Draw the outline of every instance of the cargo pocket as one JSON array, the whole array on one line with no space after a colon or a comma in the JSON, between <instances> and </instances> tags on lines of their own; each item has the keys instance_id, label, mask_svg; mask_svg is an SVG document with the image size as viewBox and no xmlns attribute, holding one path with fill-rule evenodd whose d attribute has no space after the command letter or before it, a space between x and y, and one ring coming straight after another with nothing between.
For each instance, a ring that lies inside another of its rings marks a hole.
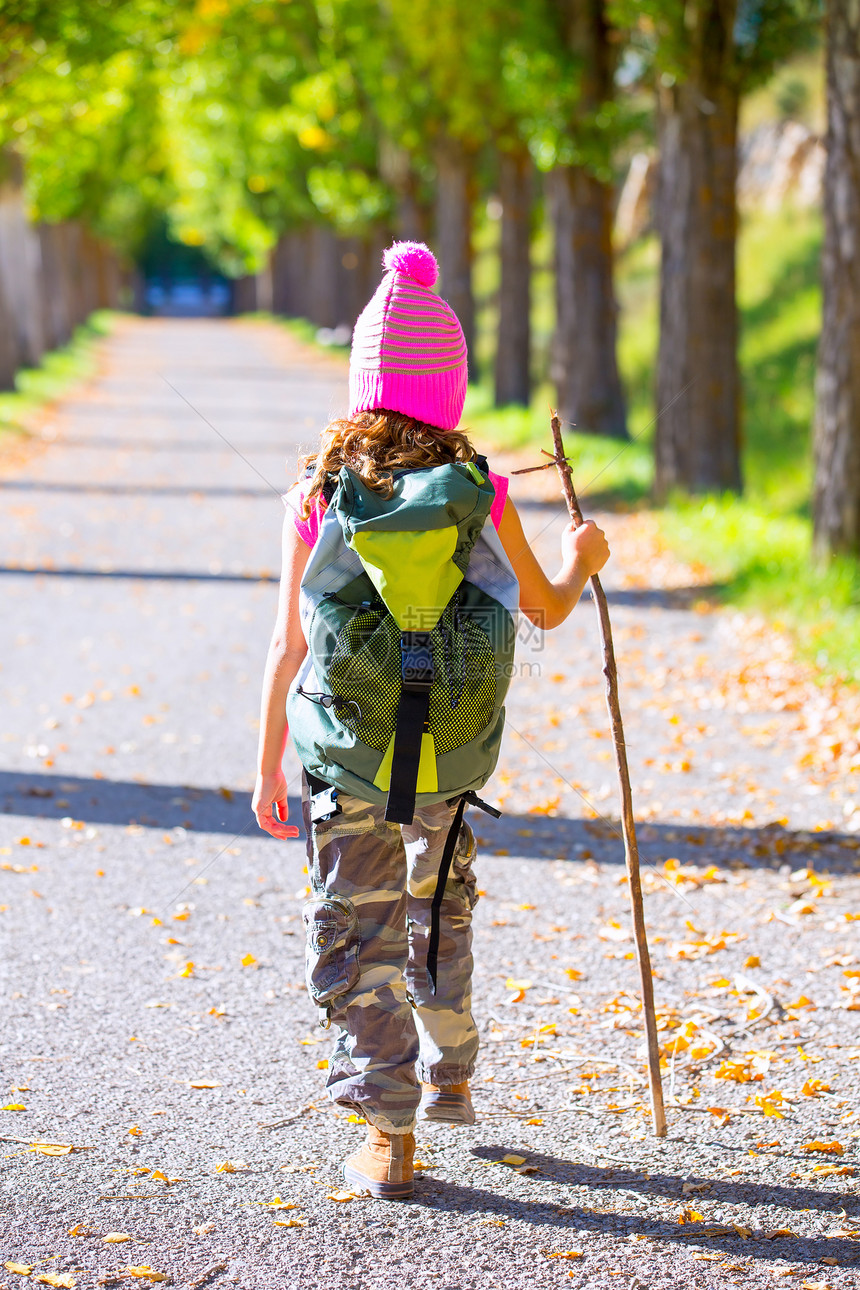
<instances>
[{"instance_id":1,"label":"cargo pocket","mask_svg":"<svg viewBox=\"0 0 860 1290\"><path fill-rule=\"evenodd\" d=\"M452 869L450 882L454 884L456 893L469 909L473 909L478 899L476 876L472 867L476 854L476 844L473 832L469 824L463 820L452 861Z\"/></svg>"},{"instance_id":2,"label":"cargo pocket","mask_svg":"<svg viewBox=\"0 0 860 1290\"><path fill-rule=\"evenodd\" d=\"M326 1004L350 990L357 982L359 975L359 950L360 942L358 918L352 903L343 897L333 896L319 896L306 901L302 911L306 932L306 983L311 997L317 1004Z\"/></svg>"}]
</instances>

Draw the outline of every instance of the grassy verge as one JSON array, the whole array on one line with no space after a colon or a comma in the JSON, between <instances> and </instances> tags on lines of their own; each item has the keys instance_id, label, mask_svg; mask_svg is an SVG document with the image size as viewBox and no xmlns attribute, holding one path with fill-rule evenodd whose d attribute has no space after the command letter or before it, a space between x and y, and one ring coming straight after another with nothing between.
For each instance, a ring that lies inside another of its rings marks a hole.
<instances>
[{"instance_id":1,"label":"grassy verge","mask_svg":"<svg viewBox=\"0 0 860 1290\"><path fill-rule=\"evenodd\" d=\"M800 655L809 659L825 674L842 676L846 681L860 681L860 565L849 559L834 560L827 569L816 569L810 554L811 525L802 515L780 514L755 501L725 497L698 502L680 501L660 512L660 529L672 548L683 558L707 565L717 582L722 601L762 615L793 636Z\"/></svg>"},{"instance_id":2,"label":"grassy verge","mask_svg":"<svg viewBox=\"0 0 860 1290\"><path fill-rule=\"evenodd\" d=\"M26 434L28 422L42 406L58 398L73 384L88 377L95 368L95 342L109 333L115 316L111 311L101 310L95 313L83 324L76 329L70 341L62 348L46 353L38 367L22 369L16 375L14 391L0 393L0 445L7 436Z\"/></svg>"}]
</instances>

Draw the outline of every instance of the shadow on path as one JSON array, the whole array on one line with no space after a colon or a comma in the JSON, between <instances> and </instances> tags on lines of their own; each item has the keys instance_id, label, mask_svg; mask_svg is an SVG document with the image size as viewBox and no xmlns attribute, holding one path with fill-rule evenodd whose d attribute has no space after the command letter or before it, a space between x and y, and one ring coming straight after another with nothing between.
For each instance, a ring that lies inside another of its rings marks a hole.
<instances>
[{"instance_id":1,"label":"shadow on path","mask_svg":"<svg viewBox=\"0 0 860 1290\"><path fill-rule=\"evenodd\" d=\"M279 583L279 576L267 572L255 573L232 573L196 571L104 569L79 568L74 566L58 567L43 566L23 567L14 566L0 566L0 577L9 576L97 579L120 579L166 581L193 581L247 583Z\"/></svg>"},{"instance_id":2,"label":"shadow on path","mask_svg":"<svg viewBox=\"0 0 860 1290\"><path fill-rule=\"evenodd\" d=\"M271 500L273 496L280 498L281 494L275 487L265 488L214 486L202 486L191 483L180 485L170 485L139 483L129 484L113 482L105 483L73 483L17 479L13 480L0 480L0 489L71 494L140 495L176 496L185 498L189 496L260 498Z\"/></svg>"},{"instance_id":3,"label":"shadow on path","mask_svg":"<svg viewBox=\"0 0 860 1290\"><path fill-rule=\"evenodd\" d=\"M93 824L139 825L167 829L179 826L201 833L238 833L252 821L249 792L226 787L217 789L48 774L40 771L0 771L0 813L55 821L69 815ZM752 828L653 823L639 823L637 830L642 867L660 865L669 857L702 869L714 864L730 868L778 869L784 865L807 867L811 841L816 844L815 865L836 872L860 872L860 837L837 833L791 831L778 824ZM508 855L529 860L581 860L623 866L624 854L620 828L614 821L531 815L504 815L498 821L473 808L468 817L478 837L482 863L490 866L494 855ZM300 819L300 799L290 796L290 820Z\"/></svg>"},{"instance_id":4,"label":"shadow on path","mask_svg":"<svg viewBox=\"0 0 860 1290\"><path fill-rule=\"evenodd\" d=\"M464 1187L424 1174L411 1203L462 1211L475 1211L512 1218L534 1225L554 1227L564 1226L611 1237L643 1235L684 1245L724 1251L728 1255L756 1258L819 1261L824 1257L837 1257L841 1266L855 1266L860 1260L860 1251L849 1241L818 1236L769 1237L770 1228L752 1229L751 1239L728 1233L707 1236L708 1229L721 1225L708 1222L685 1224L608 1208L604 1214L592 1207L516 1199L481 1188ZM635 1198L630 1193L669 1199L682 1209L682 1184L690 1180L689 1173L663 1174L626 1168L601 1168L529 1151L528 1164L537 1166L540 1175L557 1183L603 1190L622 1189L628 1204ZM704 1172L698 1180L712 1184L706 1198L726 1204L744 1204L754 1210L767 1205L814 1212L840 1226L839 1213L844 1208L850 1217L858 1211L858 1199L846 1193L804 1186L789 1187L768 1181L760 1184L735 1180L718 1180ZM473 1148L473 1154L487 1161L500 1161L509 1147Z\"/></svg>"},{"instance_id":5,"label":"shadow on path","mask_svg":"<svg viewBox=\"0 0 860 1290\"><path fill-rule=\"evenodd\" d=\"M57 821L69 816L89 824L138 825L163 829L182 827L193 832L237 834L252 824L255 837L268 838L257 826L251 811L249 792L242 790L197 788L184 785L145 784L136 782L36 773L0 771L0 813ZM295 821L301 814L300 797L290 797L290 818Z\"/></svg>"}]
</instances>

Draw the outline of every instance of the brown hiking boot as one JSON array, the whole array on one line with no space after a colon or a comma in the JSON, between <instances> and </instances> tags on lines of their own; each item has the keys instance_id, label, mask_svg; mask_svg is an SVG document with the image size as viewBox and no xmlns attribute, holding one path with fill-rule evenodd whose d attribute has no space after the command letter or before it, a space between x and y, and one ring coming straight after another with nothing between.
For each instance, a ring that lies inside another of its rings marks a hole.
<instances>
[{"instance_id":1,"label":"brown hiking boot","mask_svg":"<svg viewBox=\"0 0 860 1290\"><path fill-rule=\"evenodd\" d=\"M354 1190L369 1192L372 1197L379 1199L395 1199L412 1197L413 1191L413 1161L415 1142L413 1134L387 1134L368 1122L366 1139L361 1149L346 1160L343 1166L343 1175L346 1181Z\"/></svg>"},{"instance_id":2,"label":"brown hiking boot","mask_svg":"<svg viewBox=\"0 0 860 1290\"><path fill-rule=\"evenodd\" d=\"M422 1095L418 1113L419 1118L464 1125L474 1125L476 1117L471 1100L470 1091L468 1082L452 1085L440 1086L421 1082Z\"/></svg>"}]
</instances>

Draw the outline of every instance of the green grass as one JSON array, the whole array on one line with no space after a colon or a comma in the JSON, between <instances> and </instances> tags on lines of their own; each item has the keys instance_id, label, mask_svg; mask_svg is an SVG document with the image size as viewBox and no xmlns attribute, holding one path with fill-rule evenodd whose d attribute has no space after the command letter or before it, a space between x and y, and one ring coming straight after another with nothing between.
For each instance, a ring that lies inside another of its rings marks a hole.
<instances>
[{"instance_id":1,"label":"green grass","mask_svg":"<svg viewBox=\"0 0 860 1290\"><path fill-rule=\"evenodd\" d=\"M107 310L100 310L91 315L87 322L76 329L70 341L63 347L45 354L39 367L22 369L16 374L14 391L0 393L0 444L6 436L27 434L28 421L42 406L60 397L73 384L88 377L95 368L95 342L109 333L113 324L114 314Z\"/></svg>"},{"instance_id":2,"label":"green grass","mask_svg":"<svg viewBox=\"0 0 860 1290\"><path fill-rule=\"evenodd\" d=\"M303 343L313 345L322 351L334 354L349 355L350 345L323 345L317 339L317 334L320 329L318 325L303 318L288 318L262 313L248 315L241 315L246 318L256 318L276 323L284 327Z\"/></svg>"},{"instance_id":3,"label":"green grass","mask_svg":"<svg viewBox=\"0 0 860 1290\"><path fill-rule=\"evenodd\" d=\"M800 655L814 662L824 675L837 675L848 681L860 681L860 566L851 559L836 559L825 569L817 568L810 557L810 522L800 515L780 514L754 501L725 497L698 501L678 501L661 513L661 530L674 549L686 559L704 563L714 575L722 601L761 614L792 634Z\"/></svg>"}]
</instances>

